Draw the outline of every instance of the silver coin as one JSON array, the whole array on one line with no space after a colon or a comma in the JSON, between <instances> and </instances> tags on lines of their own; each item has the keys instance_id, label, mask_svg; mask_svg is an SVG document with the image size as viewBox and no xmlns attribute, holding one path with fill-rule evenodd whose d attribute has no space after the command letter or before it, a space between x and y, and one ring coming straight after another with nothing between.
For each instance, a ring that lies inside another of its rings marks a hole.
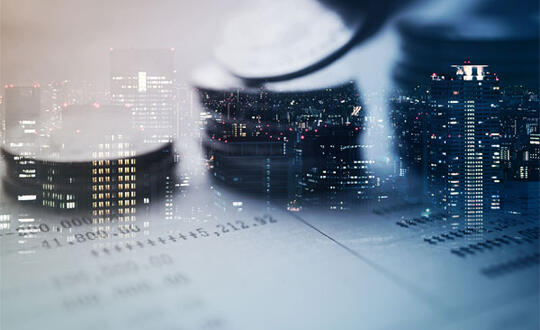
<instances>
[{"instance_id":1,"label":"silver coin","mask_svg":"<svg viewBox=\"0 0 540 330\"><path fill-rule=\"evenodd\" d=\"M222 66L214 63L209 63L195 70L190 80L190 84L200 90L207 91L231 91L240 90L244 92L258 93L263 89L267 92L304 92L335 87L339 86L346 82L357 81L357 59L354 52L349 52L340 60L312 73L284 81L275 81L265 82L256 86L247 84L245 80L233 75Z\"/></svg>"},{"instance_id":2,"label":"silver coin","mask_svg":"<svg viewBox=\"0 0 540 330\"><path fill-rule=\"evenodd\" d=\"M303 71L331 57L351 43L362 24L362 19L347 23L335 12L314 0L303 0L295 1L278 0L259 3L255 6L245 8L230 20L223 30L223 34L220 45L216 48L216 57L228 70L238 77L255 80L266 79L276 79L280 77L287 77Z\"/></svg>"},{"instance_id":3,"label":"silver coin","mask_svg":"<svg viewBox=\"0 0 540 330\"><path fill-rule=\"evenodd\" d=\"M531 88L538 86L538 53L539 49L538 38L538 30L530 26L538 26L523 17L523 24L518 24L516 19L510 16L503 19L497 19L473 16L456 19L453 24L431 20L407 18L397 22L398 31L401 38L401 56L392 75L399 86L408 89L413 88L419 84L429 83L429 78L432 73L447 74L452 71L451 65L467 60L480 64L486 64L490 66L490 72L495 73L501 78L504 84L526 85Z\"/></svg>"}]
</instances>

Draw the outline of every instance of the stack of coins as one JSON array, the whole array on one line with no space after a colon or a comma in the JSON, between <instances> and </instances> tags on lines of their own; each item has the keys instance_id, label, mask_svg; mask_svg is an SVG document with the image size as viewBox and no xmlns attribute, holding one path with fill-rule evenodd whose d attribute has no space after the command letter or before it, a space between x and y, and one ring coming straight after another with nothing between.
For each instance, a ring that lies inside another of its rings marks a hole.
<instances>
[{"instance_id":1,"label":"stack of coins","mask_svg":"<svg viewBox=\"0 0 540 330\"><path fill-rule=\"evenodd\" d=\"M286 0L275 0L270 2L259 2L248 5L239 10L226 22L215 51L216 59L232 74L252 83L272 81L282 81L301 76L319 69L341 56L356 43L359 36L367 27L367 14L363 12L352 19L347 19L336 10L332 10L318 0L298 0L293 3Z\"/></svg>"},{"instance_id":2,"label":"stack of coins","mask_svg":"<svg viewBox=\"0 0 540 330\"><path fill-rule=\"evenodd\" d=\"M72 210L105 207L114 208L120 201L129 200L129 205L135 205L156 196L157 187L163 186L165 180L170 177L174 166L173 143L152 142L152 132L134 128L131 122L131 114L124 109L103 106L99 108L91 107L69 107L63 111L61 124L33 135L17 127L9 127L6 133L6 142L1 149L6 169L3 184L7 192L14 198L22 201L31 200L36 204L53 209Z\"/></svg>"},{"instance_id":3,"label":"stack of coins","mask_svg":"<svg viewBox=\"0 0 540 330\"><path fill-rule=\"evenodd\" d=\"M420 16L406 17L399 21L397 25L401 43L402 56L396 67L394 76L399 86L410 89L427 80L432 73L443 74L450 73L451 65L460 64L466 61L476 64L489 65L490 71L498 74L506 85L523 85L529 88L538 88L539 64L538 2L526 2L519 6L513 6L502 0L480 1L474 4L466 2L456 2L456 11L453 16L447 14L442 17ZM526 9L530 9L530 14L526 15Z\"/></svg>"},{"instance_id":4,"label":"stack of coins","mask_svg":"<svg viewBox=\"0 0 540 330\"><path fill-rule=\"evenodd\" d=\"M291 207L316 204L334 209L346 209L362 200L376 199L381 182L374 173L374 161L365 159L364 150L374 146L361 142L367 127L368 116L360 101L355 74L358 63L348 50L367 35L369 20L366 14L344 15L335 7L316 0L303 0L294 2L279 0L255 4L255 8L246 7L227 23L215 53L217 62L197 73L193 84L200 92L204 121L203 147L207 154L210 173L216 181L243 192L262 195L272 199L286 199ZM365 8L352 6L364 13Z\"/></svg>"},{"instance_id":5,"label":"stack of coins","mask_svg":"<svg viewBox=\"0 0 540 330\"><path fill-rule=\"evenodd\" d=\"M346 208L362 199L374 198L373 192L377 189L376 178L363 154L361 136L365 130L365 112L361 106L359 94L355 81L346 79L345 70L341 71L334 67L316 74L284 82L265 83L257 87L250 87L241 80L218 69L205 70L196 77L195 84L199 90L206 120L202 142L208 158L210 174L220 183L246 193L262 195L276 200L285 199L295 206L316 204L327 207Z\"/></svg>"}]
</instances>

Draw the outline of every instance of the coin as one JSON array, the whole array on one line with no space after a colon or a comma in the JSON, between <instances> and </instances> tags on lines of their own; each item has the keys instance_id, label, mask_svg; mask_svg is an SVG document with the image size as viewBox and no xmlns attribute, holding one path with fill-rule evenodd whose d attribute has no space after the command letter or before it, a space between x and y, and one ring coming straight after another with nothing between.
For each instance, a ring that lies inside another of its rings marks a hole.
<instances>
[{"instance_id":1,"label":"coin","mask_svg":"<svg viewBox=\"0 0 540 330\"><path fill-rule=\"evenodd\" d=\"M1 148L6 155L17 156L22 151L27 155L31 155L32 159L43 162L54 162L58 164L67 163L83 163L98 159L118 159L125 158L125 152L129 151L129 157L142 156L170 146L171 142L152 142L152 137L155 132L139 128L134 128L131 122L131 113L125 109L113 107L103 107L99 109L86 108L80 109L68 109L62 113L61 127L54 128L45 134L37 134L30 136L22 130L16 127L9 128L6 133L7 141ZM115 151L100 155L98 149L107 147L102 144L110 144L109 148ZM20 141L26 141L22 147Z\"/></svg>"},{"instance_id":2,"label":"coin","mask_svg":"<svg viewBox=\"0 0 540 330\"><path fill-rule=\"evenodd\" d=\"M538 86L539 62L538 56L539 48L537 31L533 29L528 29L526 24L517 28L511 19L504 20L496 27L492 21L475 17L474 23L461 24L455 24L407 19L401 20L397 25L401 40L402 55L394 71L394 78L401 87L410 88L422 83L427 83L432 73L445 74L451 73L451 65L461 63L466 60L479 64L489 65L490 71L497 74L505 84L524 84L533 88ZM474 28L481 25L485 28Z\"/></svg>"},{"instance_id":3,"label":"coin","mask_svg":"<svg viewBox=\"0 0 540 330\"><path fill-rule=\"evenodd\" d=\"M116 197L116 193L127 191L140 202L158 198L167 191L163 188L174 180L174 166L176 165L172 142L155 142L159 132L132 126L131 113L127 108L104 106L97 109L90 107L78 107L68 108L63 112L60 126L51 126L50 130L42 128L35 130L36 134L16 126L7 131L7 143L0 148L6 165L2 184L11 197L26 195L35 195L36 204L49 208L68 209L88 208L96 202L96 192L106 193L112 204Z\"/></svg>"},{"instance_id":4,"label":"coin","mask_svg":"<svg viewBox=\"0 0 540 330\"><path fill-rule=\"evenodd\" d=\"M220 45L216 48L216 57L230 72L239 77L250 80L278 80L300 75L308 71L322 62L329 61L350 45L362 25L363 19L358 19L346 23L337 12L330 10L317 1L311 0L288 1L284 0L278 0L269 2L259 3L255 6L246 7L226 23Z\"/></svg>"},{"instance_id":5,"label":"coin","mask_svg":"<svg viewBox=\"0 0 540 330\"><path fill-rule=\"evenodd\" d=\"M209 174L219 184L253 195L260 195L279 200L283 198L297 198L301 194L303 203L309 203L320 194L330 195L339 190L354 190L345 183L334 190L338 185L330 182L338 177L344 183L349 176L362 177L365 169L357 165L361 158L357 139L363 131L363 121L358 90L347 64L336 62L318 72L284 82L268 82L256 88L247 86L240 80L214 66L204 69L197 74L194 83L199 90L204 113L204 129L201 143L207 157ZM323 170L336 175L323 175ZM351 198L359 195L351 192Z\"/></svg>"},{"instance_id":6,"label":"coin","mask_svg":"<svg viewBox=\"0 0 540 330\"><path fill-rule=\"evenodd\" d=\"M167 170L174 166L173 142L156 142L152 139L156 132L132 127L131 113L122 108L112 107L103 107L99 109L84 107L79 109L75 108L68 109L62 113L61 127L56 127L45 133L35 134L29 134L19 127L10 127L7 131L7 139L1 150L6 166L5 174L15 181L24 184L35 184L54 183L58 185L85 185L89 183L91 170L97 166L96 162L116 162L129 159L142 171L151 172Z\"/></svg>"}]
</instances>

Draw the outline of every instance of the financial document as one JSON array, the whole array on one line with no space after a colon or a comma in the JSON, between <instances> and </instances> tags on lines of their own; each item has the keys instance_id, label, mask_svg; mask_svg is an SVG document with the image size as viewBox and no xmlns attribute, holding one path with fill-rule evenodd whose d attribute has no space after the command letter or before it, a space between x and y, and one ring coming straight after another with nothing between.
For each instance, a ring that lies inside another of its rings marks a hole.
<instances>
[{"instance_id":1,"label":"financial document","mask_svg":"<svg viewBox=\"0 0 540 330\"><path fill-rule=\"evenodd\" d=\"M1 266L1 329L294 329L402 329L465 328L498 329L514 328L533 329L538 327L538 219L509 218L474 232L443 221L435 212L426 217L424 205L406 203L341 214L312 211L291 212L273 207L263 200L249 199L204 184L188 193L176 194L173 201L176 216L168 219L159 208L138 209L136 221L127 223L116 220L106 224L94 224L84 212L71 215L48 213L40 209L19 209L3 204L4 219L9 216L14 221L4 221L0 232ZM22 212L26 214L27 223L20 221Z\"/></svg>"}]
</instances>

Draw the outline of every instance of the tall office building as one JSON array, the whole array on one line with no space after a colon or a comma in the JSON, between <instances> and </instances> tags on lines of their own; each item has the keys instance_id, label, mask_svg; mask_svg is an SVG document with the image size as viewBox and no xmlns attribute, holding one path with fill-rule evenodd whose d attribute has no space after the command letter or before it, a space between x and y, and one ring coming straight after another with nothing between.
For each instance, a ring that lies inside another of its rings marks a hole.
<instances>
[{"instance_id":1,"label":"tall office building","mask_svg":"<svg viewBox=\"0 0 540 330\"><path fill-rule=\"evenodd\" d=\"M464 220L469 227L482 227L483 222L488 219L488 215L496 214L500 208L500 193L501 179L499 110L501 99L497 76L487 72L487 65L473 65L467 62L463 65L453 65L457 73L452 77L445 77L433 73L431 82L429 142L428 187L431 196L447 212L449 217L455 221Z\"/></svg>"},{"instance_id":2,"label":"tall office building","mask_svg":"<svg viewBox=\"0 0 540 330\"><path fill-rule=\"evenodd\" d=\"M5 143L7 147L14 151L12 155L12 159L6 159L7 162L11 164L10 168L15 171L12 175L17 177L19 181L28 184L34 184L36 180L36 166L35 162L32 158L39 147L35 145L36 135L40 134L39 120L40 114L40 90L38 85L27 87L15 87L12 85L5 85L5 124L7 128L5 135ZM17 190L17 200L24 202L30 202L34 203L38 201L38 194L28 194L21 191Z\"/></svg>"},{"instance_id":3,"label":"tall office building","mask_svg":"<svg viewBox=\"0 0 540 330\"><path fill-rule=\"evenodd\" d=\"M46 119L48 128L53 128L61 126L63 111L70 106L75 105L94 105L98 106L102 104L108 103L108 96L105 90L98 88L93 84L87 81L77 81L64 80L60 81L53 81L41 86L41 100L42 112Z\"/></svg>"},{"instance_id":4,"label":"tall office building","mask_svg":"<svg viewBox=\"0 0 540 330\"><path fill-rule=\"evenodd\" d=\"M134 126L138 129L149 129L158 133L150 137L149 143L170 141L176 138L177 112L174 59L174 50L112 50L110 55L111 61L111 100L113 105L123 106L131 111Z\"/></svg>"},{"instance_id":5,"label":"tall office building","mask_svg":"<svg viewBox=\"0 0 540 330\"><path fill-rule=\"evenodd\" d=\"M274 100L266 90L252 91L239 90L232 91L201 91L204 105L209 114L205 121L206 133L203 138L205 150L209 159L210 174L219 182L244 192L271 198L286 197L289 186L288 180L290 173L289 161L292 157L292 149L288 147L287 142L293 133L286 129L288 121L286 113L277 113L276 108L273 104Z\"/></svg>"},{"instance_id":6,"label":"tall office building","mask_svg":"<svg viewBox=\"0 0 540 330\"><path fill-rule=\"evenodd\" d=\"M361 142L361 136L366 133L367 118L361 106L355 82L347 82L338 86L305 91L273 91L266 88L256 89L234 89L223 91L201 89L202 102L207 112L205 123L206 130L204 139L209 161L210 173L218 181L245 192L256 193L275 200L282 198L287 199L290 210L309 205L323 206L331 210L345 210L355 205L381 201L389 196L381 190L381 179L374 171L375 160L367 159L365 150L374 146Z\"/></svg>"},{"instance_id":7,"label":"tall office building","mask_svg":"<svg viewBox=\"0 0 540 330\"><path fill-rule=\"evenodd\" d=\"M28 137L39 132L38 121L40 114L40 90L38 85L30 87L15 87L12 85L5 85L5 117L6 125L9 129L5 136L9 139L8 143L15 143L20 144L34 140ZM16 138L23 140L15 141Z\"/></svg>"},{"instance_id":8,"label":"tall office building","mask_svg":"<svg viewBox=\"0 0 540 330\"><path fill-rule=\"evenodd\" d=\"M123 141L122 135L111 134L104 137L103 141L99 141L94 147L92 152L91 197L91 206L94 223L108 223L114 216L118 217L120 223L135 221L136 194L137 188L136 154L131 148L130 143Z\"/></svg>"},{"instance_id":9,"label":"tall office building","mask_svg":"<svg viewBox=\"0 0 540 330\"><path fill-rule=\"evenodd\" d=\"M117 130L114 125L109 125L107 129L103 129L98 135L94 137L87 147L91 155L91 163L88 169L89 191L89 202L94 223L106 224L115 217L121 223L128 224L137 221L136 214L146 210L151 202L163 201L165 208L163 214L167 216L169 208L168 197L173 194L170 184L172 178L173 158L171 145L167 143L161 144L151 147L137 144L144 139L146 132L139 132L128 129ZM120 113L125 109L113 106L102 106L98 108L80 106L80 111L101 113L99 118L107 118L107 114ZM123 125L130 127L129 116Z\"/></svg>"},{"instance_id":10,"label":"tall office building","mask_svg":"<svg viewBox=\"0 0 540 330\"><path fill-rule=\"evenodd\" d=\"M5 141L5 129L6 131L5 123L5 119L4 100L4 94L0 95L0 143L4 143Z\"/></svg>"},{"instance_id":11,"label":"tall office building","mask_svg":"<svg viewBox=\"0 0 540 330\"><path fill-rule=\"evenodd\" d=\"M134 128L151 132L145 142L151 144L155 143L172 142L178 137L178 101L177 97L178 91L176 84L174 61L175 51L171 49L128 50L119 50L111 49L111 100L113 105L122 106L132 113L132 124ZM172 177L167 177L165 184L165 213L167 219L172 219L172 212L173 208L172 195L174 184ZM150 175L147 173L138 173L137 175Z\"/></svg>"},{"instance_id":12,"label":"tall office building","mask_svg":"<svg viewBox=\"0 0 540 330\"><path fill-rule=\"evenodd\" d=\"M396 183L401 191L405 192L408 199L422 200L426 193L426 183L428 156L427 140L429 136L429 107L425 88L419 88L411 92L404 93L402 90L397 90L391 99L391 111L390 116L394 132L393 147L397 155L397 159L395 172L397 176Z\"/></svg>"},{"instance_id":13,"label":"tall office building","mask_svg":"<svg viewBox=\"0 0 540 330\"><path fill-rule=\"evenodd\" d=\"M367 157L366 150L374 146L361 141L363 136L367 132L368 118L360 103L355 83L347 83L334 88L330 88L308 95L296 95L298 101L301 105L296 113L295 121L297 134L294 147L295 151L296 181L296 198L302 205L315 205L324 206L331 210L343 210L350 209L353 205L358 206L380 201L381 197L386 194L381 192L381 179L375 172L375 160Z\"/></svg>"},{"instance_id":14,"label":"tall office building","mask_svg":"<svg viewBox=\"0 0 540 330\"><path fill-rule=\"evenodd\" d=\"M505 180L530 181L538 181L540 178L540 121L538 105L538 95L531 91L521 86L513 86L510 88L505 88L504 99L504 108L502 112L501 129L502 127L501 152Z\"/></svg>"},{"instance_id":15,"label":"tall office building","mask_svg":"<svg viewBox=\"0 0 540 330\"><path fill-rule=\"evenodd\" d=\"M91 146L92 153L90 202L93 222L99 224L106 224L115 217L120 224L128 225L137 221L137 214L144 216L151 202L155 205L163 205L162 213L167 220L173 215L169 213L171 207L169 198L174 192L171 186L172 176L171 171L172 157L170 148L164 148L148 154L140 154L136 152L137 147L122 134L103 134L102 139ZM156 202L161 200L161 204Z\"/></svg>"}]
</instances>

